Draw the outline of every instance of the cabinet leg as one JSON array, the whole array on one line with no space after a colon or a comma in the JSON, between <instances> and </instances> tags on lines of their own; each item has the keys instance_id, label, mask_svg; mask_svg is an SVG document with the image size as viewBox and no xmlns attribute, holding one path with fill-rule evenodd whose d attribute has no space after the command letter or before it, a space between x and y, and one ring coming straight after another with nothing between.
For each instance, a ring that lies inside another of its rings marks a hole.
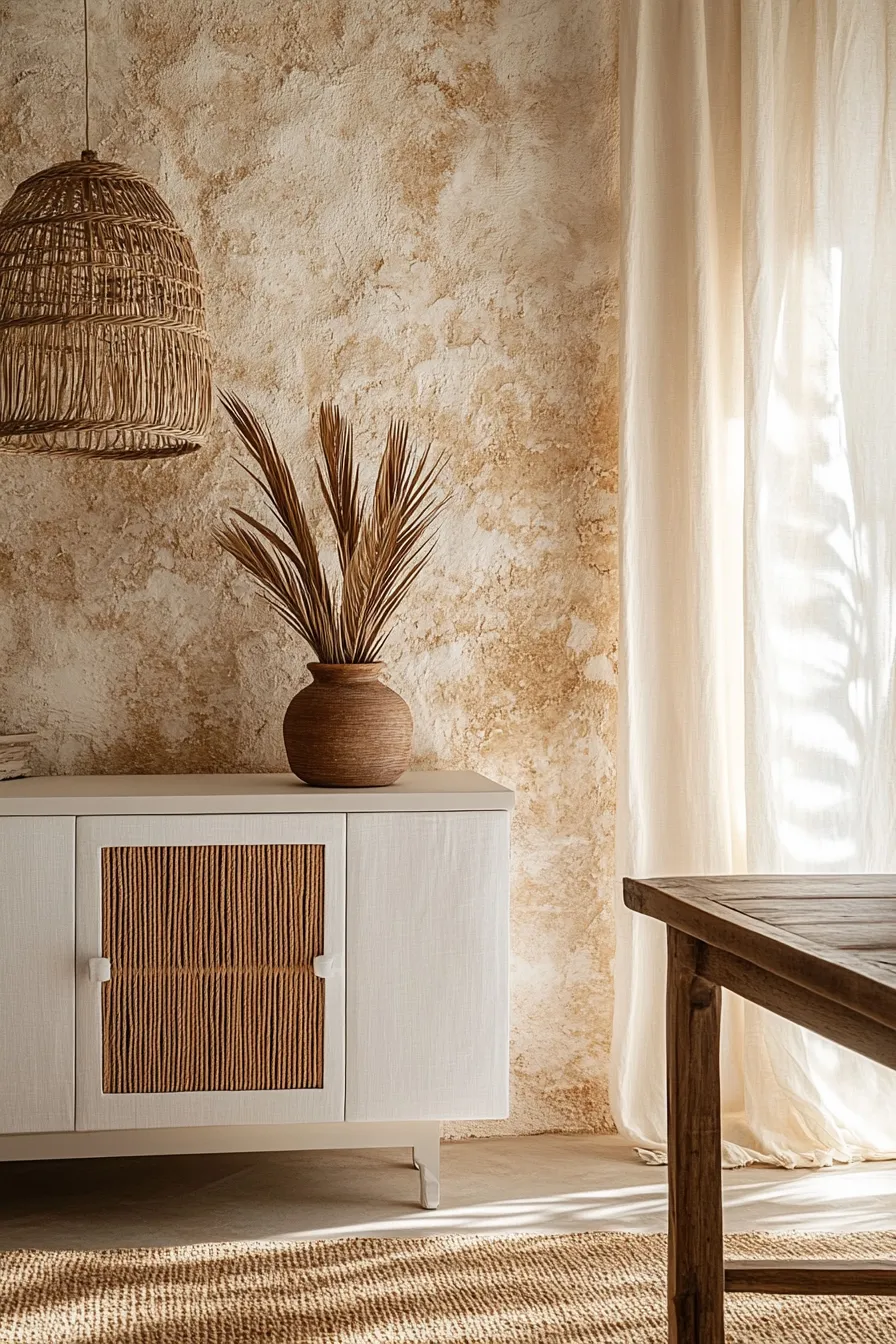
<instances>
[{"instance_id":1,"label":"cabinet leg","mask_svg":"<svg viewBox=\"0 0 896 1344\"><path fill-rule=\"evenodd\" d=\"M427 1210L437 1210L440 1202L440 1183L438 1175L430 1168L421 1164L417 1164L420 1176L420 1199L421 1207Z\"/></svg>"},{"instance_id":2,"label":"cabinet leg","mask_svg":"<svg viewBox=\"0 0 896 1344\"><path fill-rule=\"evenodd\" d=\"M420 1180L420 1202L423 1209L432 1210L439 1208L440 1196L440 1151L439 1126L435 1123L432 1136L418 1142L413 1149L413 1163L419 1172Z\"/></svg>"}]
</instances>

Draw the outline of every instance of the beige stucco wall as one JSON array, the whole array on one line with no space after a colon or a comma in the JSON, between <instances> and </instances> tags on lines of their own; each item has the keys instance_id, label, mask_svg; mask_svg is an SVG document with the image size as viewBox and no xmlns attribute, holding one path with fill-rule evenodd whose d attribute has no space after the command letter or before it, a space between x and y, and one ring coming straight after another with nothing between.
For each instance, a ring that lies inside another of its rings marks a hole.
<instances>
[{"instance_id":1,"label":"beige stucco wall","mask_svg":"<svg viewBox=\"0 0 896 1344\"><path fill-rule=\"evenodd\" d=\"M351 413L368 460L393 411L409 416L417 439L450 451L454 494L436 561L414 595L388 653L390 680L413 705L418 765L477 768L518 789L513 872L513 1130L605 1128L612 939L611 900L616 583L616 0L120 0L93 0L95 43L93 122L99 156L128 163L156 182L193 239L206 278L217 378L262 410L310 483L311 411L326 396ZM8 729L38 729L37 769L48 772L284 770L279 717L302 680L306 653L209 537L226 506L255 499L220 420L205 451L189 459L145 466L8 458L0 466L0 718ZM0 57L0 169L4 199L21 177L81 150L80 3L6 0Z\"/></svg>"}]
</instances>

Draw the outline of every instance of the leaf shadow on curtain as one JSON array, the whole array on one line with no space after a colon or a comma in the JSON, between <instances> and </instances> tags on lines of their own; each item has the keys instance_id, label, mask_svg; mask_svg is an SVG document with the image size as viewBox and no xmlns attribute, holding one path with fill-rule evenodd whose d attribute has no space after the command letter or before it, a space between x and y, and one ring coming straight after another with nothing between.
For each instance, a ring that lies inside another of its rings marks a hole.
<instances>
[{"instance_id":1,"label":"leaf shadow on curtain","mask_svg":"<svg viewBox=\"0 0 896 1344\"><path fill-rule=\"evenodd\" d=\"M893 693L896 592L896 123L896 10L890 0L634 0L622 29L623 276L621 469L622 519L618 853L623 874L896 871L896 718ZM896 1154L896 1074L726 994L722 1048L725 1160L811 1166ZM664 1155L663 931L620 910L612 1077L616 1122L656 1161Z\"/></svg>"}]
</instances>

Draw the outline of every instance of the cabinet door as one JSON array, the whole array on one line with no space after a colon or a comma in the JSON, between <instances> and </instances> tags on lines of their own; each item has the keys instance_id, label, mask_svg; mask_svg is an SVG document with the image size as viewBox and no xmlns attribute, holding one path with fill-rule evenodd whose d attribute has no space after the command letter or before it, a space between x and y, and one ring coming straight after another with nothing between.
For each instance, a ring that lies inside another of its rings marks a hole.
<instances>
[{"instance_id":1,"label":"cabinet door","mask_svg":"<svg viewBox=\"0 0 896 1344\"><path fill-rule=\"evenodd\" d=\"M344 1113L344 815L281 815L79 818L77 826L77 1129L341 1120Z\"/></svg>"},{"instance_id":2,"label":"cabinet door","mask_svg":"<svg viewBox=\"0 0 896 1344\"><path fill-rule=\"evenodd\" d=\"M0 1133L62 1132L74 1129L74 818L21 817L0 819Z\"/></svg>"},{"instance_id":3,"label":"cabinet door","mask_svg":"<svg viewBox=\"0 0 896 1344\"><path fill-rule=\"evenodd\" d=\"M346 1120L499 1118L507 1115L509 1062L508 1027L508 815L504 812L354 814L347 818L347 945Z\"/></svg>"}]
</instances>

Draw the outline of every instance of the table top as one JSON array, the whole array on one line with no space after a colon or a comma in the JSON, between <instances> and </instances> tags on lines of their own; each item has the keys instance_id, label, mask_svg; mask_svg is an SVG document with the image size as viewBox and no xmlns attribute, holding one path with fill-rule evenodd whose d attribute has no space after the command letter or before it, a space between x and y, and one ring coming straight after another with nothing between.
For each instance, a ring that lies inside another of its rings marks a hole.
<instances>
[{"instance_id":1,"label":"table top","mask_svg":"<svg viewBox=\"0 0 896 1344\"><path fill-rule=\"evenodd\" d=\"M203 774L163 775L42 776L0 782L0 816L47 815L110 815L182 813L347 812L448 811L512 810L514 803L513 791L473 771L408 771L394 785L376 788L323 788L308 786L290 774Z\"/></svg>"},{"instance_id":2,"label":"table top","mask_svg":"<svg viewBox=\"0 0 896 1344\"><path fill-rule=\"evenodd\" d=\"M706 943L889 1026L896 1027L896 875L852 876L750 876L660 878L624 881L624 901L629 908L658 919Z\"/></svg>"}]
</instances>

